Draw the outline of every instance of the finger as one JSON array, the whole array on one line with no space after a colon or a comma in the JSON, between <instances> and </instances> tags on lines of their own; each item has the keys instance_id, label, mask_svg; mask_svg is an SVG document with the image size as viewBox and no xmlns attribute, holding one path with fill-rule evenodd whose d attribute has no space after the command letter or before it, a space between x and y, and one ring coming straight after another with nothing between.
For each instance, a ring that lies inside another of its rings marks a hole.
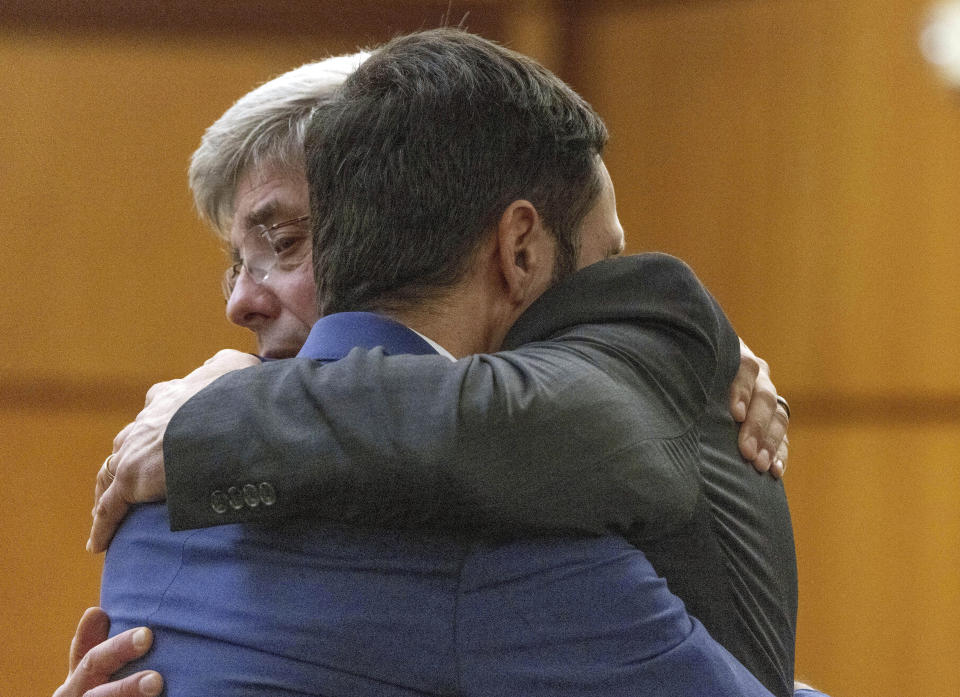
<instances>
[{"instance_id":1,"label":"finger","mask_svg":"<svg viewBox=\"0 0 960 697\"><path fill-rule=\"evenodd\" d=\"M769 443L768 433L771 421L776 411L775 393L764 389L755 388L746 417L740 429L739 442L741 453L748 460L752 461L759 471L767 471L772 459L772 451L765 451L763 447Z\"/></svg>"},{"instance_id":2,"label":"finger","mask_svg":"<svg viewBox=\"0 0 960 697\"><path fill-rule=\"evenodd\" d=\"M159 673L152 671L143 671L117 681L105 684L85 692L83 697L156 697L163 690L163 680Z\"/></svg>"},{"instance_id":3,"label":"finger","mask_svg":"<svg viewBox=\"0 0 960 697\"><path fill-rule=\"evenodd\" d=\"M159 396L172 389L176 389L183 381L183 378L175 378L170 380L153 384L148 390L145 397L145 408L149 407L152 402Z\"/></svg>"},{"instance_id":4,"label":"finger","mask_svg":"<svg viewBox=\"0 0 960 697\"><path fill-rule=\"evenodd\" d=\"M233 354L239 353L232 349L221 349L212 356L204 361L203 365L206 366L230 359Z\"/></svg>"},{"instance_id":5,"label":"finger","mask_svg":"<svg viewBox=\"0 0 960 697\"><path fill-rule=\"evenodd\" d=\"M136 426L136 422L134 421L125 425L114 438L112 452L117 453L120 451L123 444L129 435L130 431Z\"/></svg>"},{"instance_id":6,"label":"finger","mask_svg":"<svg viewBox=\"0 0 960 697\"><path fill-rule=\"evenodd\" d=\"M788 462L789 452L789 438L786 434L782 440L777 454L778 458L782 461L785 468Z\"/></svg>"},{"instance_id":7,"label":"finger","mask_svg":"<svg viewBox=\"0 0 960 697\"><path fill-rule=\"evenodd\" d=\"M115 453L102 464L96 475L94 506L94 511L98 503L106 491L115 481L117 462L116 454ZM108 471L108 467L114 468Z\"/></svg>"},{"instance_id":8,"label":"finger","mask_svg":"<svg viewBox=\"0 0 960 697\"><path fill-rule=\"evenodd\" d=\"M91 607L86 610L81 618L74 636L71 642L68 675L73 673L84 656L95 646L108 638L110 622L106 613L100 607Z\"/></svg>"},{"instance_id":9,"label":"finger","mask_svg":"<svg viewBox=\"0 0 960 697\"><path fill-rule=\"evenodd\" d=\"M789 442L788 436L785 434L777 450L776 461L779 472L779 478L784 475L787 467L788 458Z\"/></svg>"},{"instance_id":10,"label":"finger","mask_svg":"<svg viewBox=\"0 0 960 697\"><path fill-rule=\"evenodd\" d=\"M105 551L116 530L128 512L130 504L122 495L120 486L116 483L108 488L98 502L94 509L94 518L89 539L87 543L87 551L98 553Z\"/></svg>"},{"instance_id":11,"label":"finger","mask_svg":"<svg viewBox=\"0 0 960 697\"><path fill-rule=\"evenodd\" d=\"M141 627L131 629L96 644L85 653L62 687L55 693L55 697L67 697L78 696L105 683L111 675L131 661L145 654L152 644L152 634L149 629ZM125 694L118 692L100 692L104 695ZM139 694L134 692L127 694Z\"/></svg>"},{"instance_id":12,"label":"finger","mask_svg":"<svg viewBox=\"0 0 960 697\"><path fill-rule=\"evenodd\" d=\"M166 382L152 384L145 394L145 401L144 399L145 406L149 405L150 403L155 397L158 391L162 390Z\"/></svg>"},{"instance_id":13,"label":"finger","mask_svg":"<svg viewBox=\"0 0 960 697\"><path fill-rule=\"evenodd\" d=\"M94 510L105 491L113 482L118 471L120 454L121 448L131 432L136 426L136 422L130 422L120 430L113 440L113 445L112 452L113 458L110 460L111 472L106 472L104 466L98 471L95 490Z\"/></svg>"},{"instance_id":14,"label":"finger","mask_svg":"<svg viewBox=\"0 0 960 697\"><path fill-rule=\"evenodd\" d=\"M770 472L774 479L781 480L785 472L785 468L784 464L782 460L776 459L770 468Z\"/></svg>"},{"instance_id":15,"label":"finger","mask_svg":"<svg viewBox=\"0 0 960 697\"><path fill-rule=\"evenodd\" d=\"M747 417L748 407L760 369L759 362L741 353L741 362L738 371L731 384L729 406L731 414L736 421L742 423Z\"/></svg>"},{"instance_id":16,"label":"finger","mask_svg":"<svg viewBox=\"0 0 960 697\"><path fill-rule=\"evenodd\" d=\"M742 423L746 417L751 389L745 378L744 379L739 371L731 386L729 400L729 410L735 421Z\"/></svg>"},{"instance_id":17,"label":"finger","mask_svg":"<svg viewBox=\"0 0 960 697\"><path fill-rule=\"evenodd\" d=\"M204 362L204 366L218 366L218 372L222 372L225 367L228 371L261 364L261 360L256 356L252 354L238 351L233 349L222 349Z\"/></svg>"},{"instance_id":18,"label":"finger","mask_svg":"<svg viewBox=\"0 0 960 697\"><path fill-rule=\"evenodd\" d=\"M768 424L761 441L758 459L763 458L772 465L776 464L779 454L780 446L786 436L789 418L781 405L777 404L773 415ZM772 469L774 476L780 475L780 468Z\"/></svg>"}]
</instances>

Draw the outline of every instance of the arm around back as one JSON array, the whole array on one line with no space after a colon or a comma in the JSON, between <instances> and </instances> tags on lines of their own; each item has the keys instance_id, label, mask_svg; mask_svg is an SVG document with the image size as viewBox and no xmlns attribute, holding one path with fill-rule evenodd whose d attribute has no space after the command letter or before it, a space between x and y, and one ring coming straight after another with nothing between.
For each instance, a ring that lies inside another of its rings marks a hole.
<instances>
[{"instance_id":1,"label":"arm around back","mask_svg":"<svg viewBox=\"0 0 960 697\"><path fill-rule=\"evenodd\" d=\"M721 370L721 354L736 338L716 304L684 264L664 255L644 255L593 265L545 294L520 320L508 340L519 348L498 354L474 356L452 364L439 357L387 356L378 351L353 351L346 359L325 366L303 359L267 364L223 377L184 405L168 426L164 444L171 522L177 528L308 514L359 523L477 527L496 530L573 530L596 532L669 525L687 513L692 466L663 466L662 449L667 448L682 461L695 457L689 430Z\"/></svg>"}]
</instances>

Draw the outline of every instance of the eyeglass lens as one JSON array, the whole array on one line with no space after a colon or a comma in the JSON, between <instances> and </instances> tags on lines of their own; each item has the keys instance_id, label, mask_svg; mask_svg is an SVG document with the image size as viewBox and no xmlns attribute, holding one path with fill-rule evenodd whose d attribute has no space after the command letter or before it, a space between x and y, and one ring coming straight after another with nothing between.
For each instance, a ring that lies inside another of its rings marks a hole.
<instances>
[{"instance_id":1,"label":"eyeglass lens","mask_svg":"<svg viewBox=\"0 0 960 697\"><path fill-rule=\"evenodd\" d=\"M259 226L247 232L238 250L239 256L242 262L234 264L225 271L222 288L225 297L228 301L242 268L246 269L251 278L257 283L263 283L280 262L292 267L301 264L306 258L304 250L310 246L306 244L308 235L301 225L309 216L302 216L295 219L281 222L269 227Z\"/></svg>"}]
</instances>

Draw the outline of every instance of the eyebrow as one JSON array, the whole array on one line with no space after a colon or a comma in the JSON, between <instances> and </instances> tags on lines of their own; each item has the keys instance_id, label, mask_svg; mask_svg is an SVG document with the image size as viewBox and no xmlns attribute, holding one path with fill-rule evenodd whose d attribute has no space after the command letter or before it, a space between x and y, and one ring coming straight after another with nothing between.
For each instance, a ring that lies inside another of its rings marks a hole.
<instances>
[{"instance_id":1,"label":"eyebrow","mask_svg":"<svg viewBox=\"0 0 960 697\"><path fill-rule=\"evenodd\" d=\"M247 214L244 219L243 223L246 230L248 230L259 225L265 225L270 221L276 218L280 212L282 207L281 202L276 198L271 198Z\"/></svg>"}]
</instances>

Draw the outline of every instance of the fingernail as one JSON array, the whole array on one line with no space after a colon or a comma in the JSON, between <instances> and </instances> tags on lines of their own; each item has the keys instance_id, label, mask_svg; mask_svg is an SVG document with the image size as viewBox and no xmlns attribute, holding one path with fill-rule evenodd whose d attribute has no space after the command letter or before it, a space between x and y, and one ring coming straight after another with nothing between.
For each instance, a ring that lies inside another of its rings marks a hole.
<instances>
[{"instance_id":1,"label":"fingernail","mask_svg":"<svg viewBox=\"0 0 960 697\"><path fill-rule=\"evenodd\" d=\"M765 471L769 468L769 464L770 458L767 450L761 450L756 459L756 463L758 467Z\"/></svg>"},{"instance_id":2,"label":"fingernail","mask_svg":"<svg viewBox=\"0 0 960 697\"><path fill-rule=\"evenodd\" d=\"M144 650L149 647L151 641L149 631L145 628L141 628L133 634L132 640L135 648L140 651Z\"/></svg>"},{"instance_id":3,"label":"fingernail","mask_svg":"<svg viewBox=\"0 0 960 697\"><path fill-rule=\"evenodd\" d=\"M785 469L782 459L777 459L774 464L772 470L774 473L776 478L779 479L783 476Z\"/></svg>"},{"instance_id":4,"label":"fingernail","mask_svg":"<svg viewBox=\"0 0 960 697\"><path fill-rule=\"evenodd\" d=\"M87 552L92 552L92 540L88 539L86 543L86 547L85 547Z\"/></svg>"},{"instance_id":5,"label":"fingernail","mask_svg":"<svg viewBox=\"0 0 960 697\"><path fill-rule=\"evenodd\" d=\"M746 414L747 406L744 401L740 401L735 405L734 410L734 417L736 421L741 422L746 418Z\"/></svg>"},{"instance_id":6,"label":"fingernail","mask_svg":"<svg viewBox=\"0 0 960 697\"><path fill-rule=\"evenodd\" d=\"M145 695L148 697L154 697L160 693L163 683L162 678L156 673L149 673L139 680L139 687L141 694Z\"/></svg>"}]
</instances>

